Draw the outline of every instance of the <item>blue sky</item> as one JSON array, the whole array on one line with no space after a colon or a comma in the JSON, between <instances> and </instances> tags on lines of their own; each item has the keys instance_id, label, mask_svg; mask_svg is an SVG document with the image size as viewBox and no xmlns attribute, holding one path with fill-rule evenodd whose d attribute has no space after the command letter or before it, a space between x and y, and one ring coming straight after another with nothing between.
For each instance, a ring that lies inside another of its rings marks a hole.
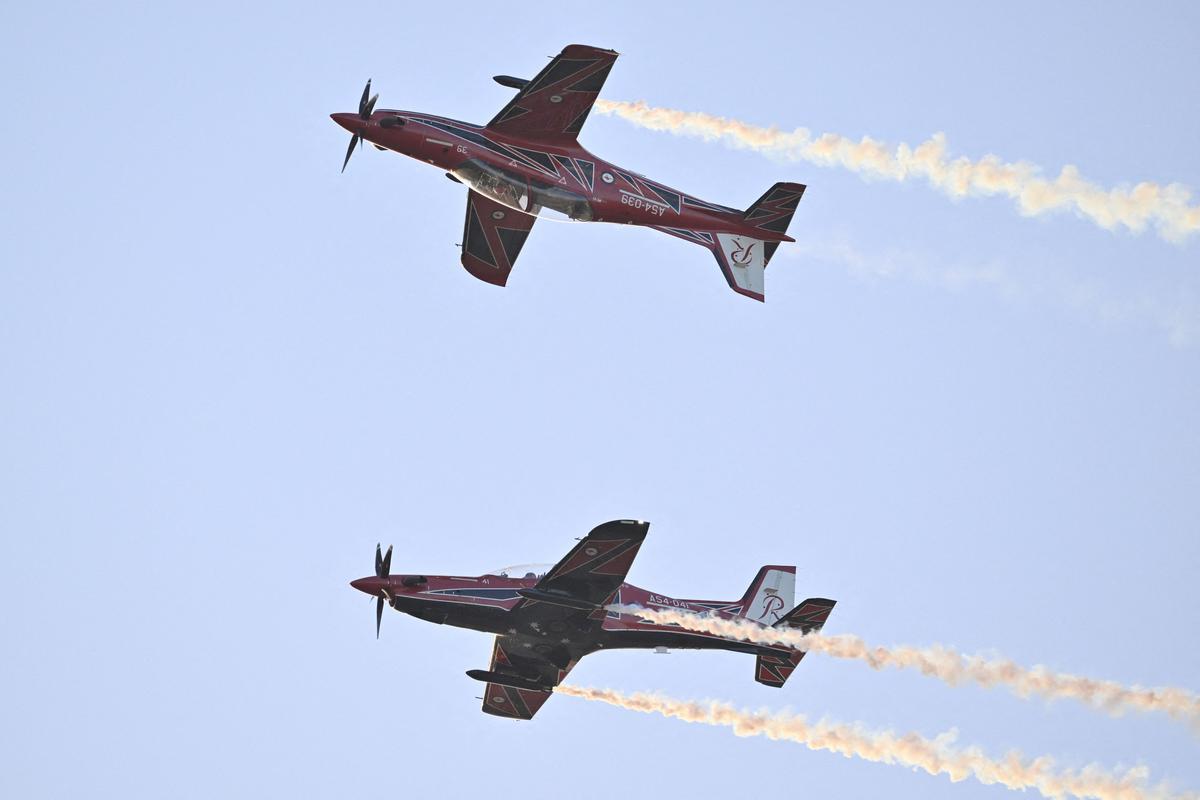
<instances>
[{"instance_id":1,"label":"blue sky","mask_svg":"<svg viewBox=\"0 0 1200 800\"><path fill-rule=\"evenodd\" d=\"M554 561L596 523L619 517L653 522L630 581L676 597L736 597L762 563L797 563L797 594L838 598L828 629L883 643L943 643L1122 682L1199 688L1200 444L1200 244L1106 231L1068 214L1024 219L1002 198L950 200L918 182L895 184L645 130L596 114L580 138L595 153L711 201L744 207L777 179L809 184L790 231L799 241L768 269L765 306L731 293L705 251L652 231L597 225L538 225L505 290L474 281L457 263L465 193L421 163L366 149L338 174L348 136L326 115L352 109L368 76L386 105L484 122L511 97L492 74L530 75L571 41L621 51L603 95L778 125L912 143L942 130L956 154L1030 160L1052 174L1069 162L1106 187L1146 180L1200 188L1200 13L1180 4L836 5L711 4L681 16L668 5L365 5L20 5L0 9L0 82L7 100L0 221L0 680L0 793L11 797L324 795L382 789L464 797L513 785L594 798L789 791L838 796L1000 797L1004 792L557 697L528 725L483 716L466 669L487 667L489 638L388 613L376 642L370 605L346 583L371 571L375 541L395 544L394 570L470 574L511 562ZM1141 763L1186 789L1200 788L1195 739L1184 726L1158 716L1121 718L812 656L781 692L754 684L749 656L628 652L585 659L574 682L728 700L931 734L956 726L963 743L1057 756L1064 765Z\"/></svg>"}]
</instances>

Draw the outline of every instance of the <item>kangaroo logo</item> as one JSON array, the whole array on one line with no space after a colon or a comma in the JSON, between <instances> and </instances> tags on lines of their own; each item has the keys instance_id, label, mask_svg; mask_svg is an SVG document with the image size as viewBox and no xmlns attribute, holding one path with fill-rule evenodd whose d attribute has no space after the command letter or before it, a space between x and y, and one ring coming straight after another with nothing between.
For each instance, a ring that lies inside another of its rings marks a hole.
<instances>
[{"instance_id":1,"label":"kangaroo logo","mask_svg":"<svg viewBox=\"0 0 1200 800\"><path fill-rule=\"evenodd\" d=\"M752 251L755 245L751 244L748 248L739 238L734 238L733 243L736 249L731 250L730 257L732 262L735 266L744 267L749 265L753 257Z\"/></svg>"},{"instance_id":2,"label":"kangaroo logo","mask_svg":"<svg viewBox=\"0 0 1200 800\"><path fill-rule=\"evenodd\" d=\"M765 621L768 625L780 619L780 612L784 606L784 600L777 595L777 590L769 588L765 589L766 594L763 599L760 615L756 618L760 621ZM768 614L772 617L768 619Z\"/></svg>"}]
</instances>

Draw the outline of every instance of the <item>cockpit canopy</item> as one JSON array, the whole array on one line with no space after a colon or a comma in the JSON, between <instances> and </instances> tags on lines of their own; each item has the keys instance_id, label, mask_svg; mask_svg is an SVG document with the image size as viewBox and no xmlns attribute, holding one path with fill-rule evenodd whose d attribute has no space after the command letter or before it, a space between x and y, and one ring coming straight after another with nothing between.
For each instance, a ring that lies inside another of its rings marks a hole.
<instances>
[{"instance_id":1,"label":"cockpit canopy","mask_svg":"<svg viewBox=\"0 0 1200 800\"><path fill-rule=\"evenodd\" d=\"M507 566L488 571L484 575L506 578L519 578L527 580L534 580L539 579L555 565L547 563L528 563Z\"/></svg>"},{"instance_id":2,"label":"cockpit canopy","mask_svg":"<svg viewBox=\"0 0 1200 800\"><path fill-rule=\"evenodd\" d=\"M518 173L501 169L478 159L470 159L452 171L454 175L474 190L508 207L533 215L538 215L544 210L552 210L577 221L590 221L594 218L591 205L585 196L557 186L552 186L524 176Z\"/></svg>"}]
</instances>

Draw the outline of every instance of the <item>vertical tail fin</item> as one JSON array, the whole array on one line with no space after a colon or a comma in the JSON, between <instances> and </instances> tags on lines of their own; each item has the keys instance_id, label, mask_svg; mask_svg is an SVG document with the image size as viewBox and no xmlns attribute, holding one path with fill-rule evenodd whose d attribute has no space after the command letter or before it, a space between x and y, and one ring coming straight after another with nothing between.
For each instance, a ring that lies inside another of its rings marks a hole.
<instances>
[{"instance_id":1,"label":"vertical tail fin","mask_svg":"<svg viewBox=\"0 0 1200 800\"><path fill-rule=\"evenodd\" d=\"M782 687L805 655L805 651L791 648L768 654L761 654L756 657L755 680L760 683L777 688ZM837 601L823 598L810 598L803 601L773 624L773 627L783 627L797 629L804 633L821 630Z\"/></svg>"},{"instance_id":2,"label":"vertical tail fin","mask_svg":"<svg viewBox=\"0 0 1200 800\"><path fill-rule=\"evenodd\" d=\"M767 242L747 236L722 232L715 232L715 241L711 248L728 283L734 291L762 302L765 298L765 267L778 242Z\"/></svg>"},{"instance_id":3,"label":"vertical tail fin","mask_svg":"<svg viewBox=\"0 0 1200 800\"><path fill-rule=\"evenodd\" d=\"M768 565L761 567L742 599L739 616L766 625L773 625L783 617L785 610L791 606L794 601L795 587L795 566Z\"/></svg>"}]
</instances>

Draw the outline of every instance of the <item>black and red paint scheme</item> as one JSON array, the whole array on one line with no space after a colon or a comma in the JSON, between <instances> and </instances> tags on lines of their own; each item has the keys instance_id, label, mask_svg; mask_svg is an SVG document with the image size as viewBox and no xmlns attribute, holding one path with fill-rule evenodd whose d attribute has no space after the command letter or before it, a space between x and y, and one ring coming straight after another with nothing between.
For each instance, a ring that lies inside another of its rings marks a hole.
<instances>
[{"instance_id":1,"label":"black and red paint scheme","mask_svg":"<svg viewBox=\"0 0 1200 800\"><path fill-rule=\"evenodd\" d=\"M618 54L612 51L583 45L569 45L530 81L498 75L494 80L519 92L485 127L429 114L398 110L376 110L368 81L357 113L334 113L331 118L353 134L346 160L364 139L382 150L390 150L432 164L469 189L461 262L470 274L491 284L504 285L539 213L576 220L646 226L709 248L733 291L763 301L765 292L763 271L780 243L795 241L785 233L806 187L799 183L778 182L745 210L703 201L592 155L576 139Z\"/></svg>"},{"instance_id":2,"label":"black and red paint scheme","mask_svg":"<svg viewBox=\"0 0 1200 800\"><path fill-rule=\"evenodd\" d=\"M485 574L478 577L390 574L391 547L385 556L377 547L375 575L351 581L351 586L377 598L377 633L385 605L419 619L496 634L489 669L467 671L468 675L487 684L483 699L484 713L519 719L530 719L582 657L598 651L635 648L716 649L756 655L755 680L767 686L782 687L805 653L783 645L762 645L650 622L635 615L611 611L610 605L635 605L652 609L675 609L752 622L767 627L784 627L807 632L821 629L836 602L812 597L794 606L795 566L763 566L743 596L734 601L684 600L653 593L624 582L650 524L623 519L601 524L578 542L565 557L546 573L511 577L506 574Z\"/></svg>"}]
</instances>

